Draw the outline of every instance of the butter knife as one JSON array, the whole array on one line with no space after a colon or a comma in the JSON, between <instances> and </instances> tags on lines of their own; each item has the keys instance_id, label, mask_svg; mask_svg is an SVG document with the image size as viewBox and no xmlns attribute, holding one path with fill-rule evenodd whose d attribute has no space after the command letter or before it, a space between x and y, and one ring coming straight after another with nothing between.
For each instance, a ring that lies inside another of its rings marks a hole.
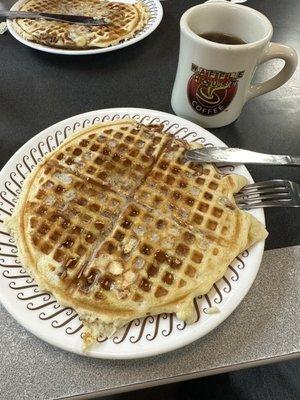
<instances>
[{"instance_id":1,"label":"butter knife","mask_svg":"<svg viewBox=\"0 0 300 400\"><path fill-rule=\"evenodd\" d=\"M186 159L190 161L204 163L210 162L217 163L247 164L255 164L278 165L300 166L300 156L281 155L277 155L265 154L242 149L237 148L215 147L207 147L205 148L188 150L185 154Z\"/></svg>"},{"instance_id":2,"label":"butter knife","mask_svg":"<svg viewBox=\"0 0 300 400\"><path fill-rule=\"evenodd\" d=\"M2 18L15 19L19 18L26 19L42 19L58 21L77 24L83 25L94 26L108 25L111 21L107 18L101 17L100 18L85 16L78 15L58 14L39 12L16 11L8 10L0 10L0 19Z\"/></svg>"}]
</instances>

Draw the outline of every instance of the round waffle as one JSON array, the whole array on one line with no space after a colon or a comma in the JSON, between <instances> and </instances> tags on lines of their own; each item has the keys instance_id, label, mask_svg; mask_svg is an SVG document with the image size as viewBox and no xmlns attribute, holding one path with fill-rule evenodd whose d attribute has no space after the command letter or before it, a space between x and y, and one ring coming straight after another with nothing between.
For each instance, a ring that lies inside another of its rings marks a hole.
<instances>
[{"instance_id":1,"label":"round waffle","mask_svg":"<svg viewBox=\"0 0 300 400\"><path fill-rule=\"evenodd\" d=\"M17 19L13 21L13 27L21 36L28 40L51 47L81 50L95 48L102 48L117 44L132 37L147 24L149 17L149 12L147 8L143 3L139 2L132 4L113 2L102 0L88 0L84 1L62 0L29 0L20 7L21 11L47 12L51 13L83 15L94 17L107 17L111 22L105 26L88 26L72 24L56 21L21 19Z\"/></svg>"},{"instance_id":2,"label":"round waffle","mask_svg":"<svg viewBox=\"0 0 300 400\"><path fill-rule=\"evenodd\" d=\"M215 282L224 275L230 262L241 252L257 241L265 238L267 234L263 226L251 215L238 209L232 196L246 183L245 178L235 175L222 175L210 164L198 165L184 161L184 151L191 146L164 132L162 125L146 126L131 120L120 120L96 126L73 135L38 165L26 181L17 209L8 224L17 237L21 257L41 286L55 295L61 303L74 308L80 316L85 328L84 341L88 345L100 335L110 335L117 329L135 318L165 312L175 312L178 317L191 324L196 318L193 302L194 297L207 293Z\"/></svg>"}]
</instances>

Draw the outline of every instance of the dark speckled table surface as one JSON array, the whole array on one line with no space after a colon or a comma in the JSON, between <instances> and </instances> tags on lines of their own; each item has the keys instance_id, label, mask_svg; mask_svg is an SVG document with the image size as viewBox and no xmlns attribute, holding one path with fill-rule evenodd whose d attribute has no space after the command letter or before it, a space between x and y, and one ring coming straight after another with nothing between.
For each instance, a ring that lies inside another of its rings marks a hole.
<instances>
[{"instance_id":1,"label":"dark speckled table surface","mask_svg":"<svg viewBox=\"0 0 300 400\"><path fill-rule=\"evenodd\" d=\"M24 330L0 306L0 319L3 335L0 343L1 365L0 399L53 399L78 395L92 396L96 393L104 394L199 376L295 356L299 350L299 298L295 289L299 280L300 211L293 209L271 209L266 212L267 227L270 234L266 242L266 252L261 269L252 289L237 310L215 331L191 345L173 353L136 362L120 362L93 360L63 352L40 341ZM158 29L146 39L130 47L106 54L84 57L66 57L42 53L24 46L7 33L0 37L0 169L20 146L41 130L63 119L86 111L114 107L137 107L155 109L171 113L170 96L177 65L180 15L189 7L200 2L195 0L168 0L163 3L164 17ZM279 89L247 103L239 119L227 127L210 130L230 147L240 147L256 151L300 155L300 77L299 66L292 79ZM300 4L298 0L248 0L246 4L264 13L271 21L274 27L273 40L292 46L300 53ZM299 181L299 168L252 166L248 169L256 181L277 178ZM278 70L280 62L274 60L257 70L256 81L264 80ZM0 7L9 7L14 2L1 0ZM272 288L276 287L276 296L270 285L270 268L272 277Z\"/></svg>"}]
</instances>

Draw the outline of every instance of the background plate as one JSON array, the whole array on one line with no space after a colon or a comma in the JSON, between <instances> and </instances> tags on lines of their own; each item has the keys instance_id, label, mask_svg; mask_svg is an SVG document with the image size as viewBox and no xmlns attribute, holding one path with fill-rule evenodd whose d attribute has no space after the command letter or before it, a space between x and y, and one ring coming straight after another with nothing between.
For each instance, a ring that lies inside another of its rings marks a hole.
<instances>
[{"instance_id":1,"label":"background plate","mask_svg":"<svg viewBox=\"0 0 300 400\"><path fill-rule=\"evenodd\" d=\"M105 48L100 48L85 50L70 50L54 48L32 42L24 38L20 35L14 30L12 22L9 20L7 20L7 25L8 29L13 36L19 41L24 44L34 49L50 53L68 55L85 55L103 53L108 52L122 48L133 44L143 39L149 35L157 28L161 21L163 16L163 9L159 1L160 0L139 0L147 5L150 11L150 18L146 26L140 31L132 38L122 43ZM11 10L18 10L22 4L28 0L19 0L12 6ZM134 3L136 0L122 0L122 2L130 3Z\"/></svg>"},{"instance_id":2,"label":"background plate","mask_svg":"<svg viewBox=\"0 0 300 400\"><path fill-rule=\"evenodd\" d=\"M39 133L20 148L4 167L0 175L0 300L13 317L28 330L40 338L58 347L83 355L81 341L82 325L76 313L70 308L60 306L50 294L40 291L34 281L19 262L17 256L17 249L13 239L9 236L3 222L13 211L25 177L44 156L58 146L63 140L74 132L97 123L131 117L146 124L164 123L167 131L187 141L201 143L205 146L224 146L223 142L207 131L197 125L176 116L158 111L133 108L119 108L94 111L72 117L56 124ZM116 333L113 337L93 345L86 355L94 357L122 359L144 357L163 353L182 347L203 336L220 324L238 305L251 287L260 265L265 242L261 242L239 255L231 264L225 276L215 284L209 293L194 300L194 304L197 312L197 322L188 326L171 314L164 314L134 320ZM237 173L245 176L253 183L252 177L244 166L227 165L221 168L224 172ZM263 223L265 222L263 210L259 209L250 212ZM207 309L211 306L217 306L220 312L216 314L207 314Z\"/></svg>"}]
</instances>

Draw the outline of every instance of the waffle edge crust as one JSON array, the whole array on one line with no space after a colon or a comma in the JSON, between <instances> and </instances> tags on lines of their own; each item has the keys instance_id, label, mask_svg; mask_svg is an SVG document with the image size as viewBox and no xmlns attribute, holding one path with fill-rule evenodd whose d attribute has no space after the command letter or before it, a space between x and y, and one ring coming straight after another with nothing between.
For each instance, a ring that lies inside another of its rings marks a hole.
<instances>
[{"instance_id":1,"label":"waffle edge crust","mask_svg":"<svg viewBox=\"0 0 300 400\"><path fill-rule=\"evenodd\" d=\"M82 15L101 18L102 17L108 18L111 22L107 25L99 26L88 26L72 24L58 21L41 20L19 19L13 20L13 26L16 32L25 39L36 43L50 47L72 50L83 50L99 48L105 48L128 40L133 37L147 25L150 17L150 13L147 6L143 3L139 1L133 4L120 3L103 0L85 0L84 2L76 0L28 0L20 7L20 11L47 12L61 14L69 14Z\"/></svg>"},{"instance_id":2,"label":"waffle edge crust","mask_svg":"<svg viewBox=\"0 0 300 400\"><path fill-rule=\"evenodd\" d=\"M128 119L96 125L72 135L38 164L26 179L14 213L5 223L18 242L19 258L36 280L41 289L51 292L62 305L74 308L84 324L83 344L85 349L100 337L110 336L118 329L136 318L163 313L176 313L177 317L189 323L194 323L196 316L193 300L197 296L206 294L223 275L236 256L256 242L266 238L267 232L262 224L250 214L239 210L232 196L248 182L244 177L236 175L223 175L211 164L195 164L184 161L184 153L188 148L201 146L182 141L163 131L163 125L142 125L133 120Z\"/></svg>"}]
</instances>

